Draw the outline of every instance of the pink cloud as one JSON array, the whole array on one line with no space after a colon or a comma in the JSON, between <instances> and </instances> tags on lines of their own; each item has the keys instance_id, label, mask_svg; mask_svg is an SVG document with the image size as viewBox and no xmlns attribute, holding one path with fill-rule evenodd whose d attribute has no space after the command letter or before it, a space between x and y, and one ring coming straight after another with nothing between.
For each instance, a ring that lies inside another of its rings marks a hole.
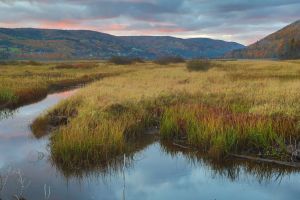
<instances>
[{"instance_id":1,"label":"pink cloud","mask_svg":"<svg viewBox=\"0 0 300 200\"><path fill-rule=\"evenodd\" d=\"M119 31L126 30L128 26L123 24L109 24L111 25L107 25L100 28L107 31Z\"/></svg>"},{"instance_id":2,"label":"pink cloud","mask_svg":"<svg viewBox=\"0 0 300 200\"><path fill-rule=\"evenodd\" d=\"M46 21L39 21L38 23L40 28L51 28L64 29L77 28L82 27L78 23L77 21L69 20L53 21L48 21L44 20Z\"/></svg>"}]
</instances>

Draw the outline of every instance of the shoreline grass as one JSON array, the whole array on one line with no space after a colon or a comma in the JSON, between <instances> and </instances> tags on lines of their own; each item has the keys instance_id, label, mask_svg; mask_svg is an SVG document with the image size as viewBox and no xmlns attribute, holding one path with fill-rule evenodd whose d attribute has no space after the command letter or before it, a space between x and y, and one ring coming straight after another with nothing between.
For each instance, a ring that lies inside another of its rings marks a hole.
<instances>
[{"instance_id":1,"label":"shoreline grass","mask_svg":"<svg viewBox=\"0 0 300 200\"><path fill-rule=\"evenodd\" d=\"M294 141L299 141L300 132L297 127L297 119L291 117L279 116L266 116L248 113L238 113L222 108L209 107L203 104L193 105L180 104L167 109L162 118L160 132L163 139L170 140L181 141L198 149L201 151L209 153L209 155L216 158L220 158L233 153L239 153L252 154L286 160L287 152L286 148L289 144L290 137Z\"/></svg>"},{"instance_id":2,"label":"shoreline grass","mask_svg":"<svg viewBox=\"0 0 300 200\"><path fill-rule=\"evenodd\" d=\"M26 104L35 102L45 97L47 94L83 84L89 83L105 77L114 76L130 71L130 69L121 69L117 67L105 64L106 63L96 62L54 63L13 62L9 62L4 64L0 64L0 109L8 108L13 109Z\"/></svg>"}]
</instances>

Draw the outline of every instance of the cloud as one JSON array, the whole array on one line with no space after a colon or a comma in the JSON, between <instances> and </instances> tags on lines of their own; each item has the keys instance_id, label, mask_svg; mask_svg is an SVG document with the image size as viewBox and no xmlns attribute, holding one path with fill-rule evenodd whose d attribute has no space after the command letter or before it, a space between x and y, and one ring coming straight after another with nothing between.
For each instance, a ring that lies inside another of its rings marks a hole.
<instances>
[{"instance_id":1,"label":"cloud","mask_svg":"<svg viewBox=\"0 0 300 200\"><path fill-rule=\"evenodd\" d=\"M204 36L237 41L246 44L253 42L262 37L300 18L300 4L299 0L254 0L250 1L236 0L225 0L221 1L213 0L0 0L0 26L11 27L30 27L76 29L88 29L106 32L119 35L129 35L133 34L138 35L170 35L184 37L193 37Z\"/></svg>"}]
</instances>

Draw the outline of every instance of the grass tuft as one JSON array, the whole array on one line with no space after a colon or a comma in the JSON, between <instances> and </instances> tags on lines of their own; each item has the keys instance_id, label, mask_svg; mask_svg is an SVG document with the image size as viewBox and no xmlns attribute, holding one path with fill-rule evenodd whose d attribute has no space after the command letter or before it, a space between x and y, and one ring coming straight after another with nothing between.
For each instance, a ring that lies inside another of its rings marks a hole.
<instances>
[{"instance_id":1,"label":"grass tuft","mask_svg":"<svg viewBox=\"0 0 300 200\"><path fill-rule=\"evenodd\" d=\"M165 57L162 57L158 58L153 62L160 65L166 65L174 63L176 64L177 63L184 63L185 61L182 57L178 56L169 56Z\"/></svg>"},{"instance_id":2,"label":"grass tuft","mask_svg":"<svg viewBox=\"0 0 300 200\"><path fill-rule=\"evenodd\" d=\"M109 61L111 63L118 65L130 65L136 63L144 63L144 62L141 58L135 57L132 58L130 57L114 56L110 58Z\"/></svg>"},{"instance_id":3,"label":"grass tuft","mask_svg":"<svg viewBox=\"0 0 300 200\"><path fill-rule=\"evenodd\" d=\"M18 98L14 93L12 90L5 88L0 88L0 105L3 104L10 102L14 102L13 103L17 101L18 99Z\"/></svg>"},{"instance_id":4,"label":"grass tuft","mask_svg":"<svg viewBox=\"0 0 300 200\"><path fill-rule=\"evenodd\" d=\"M190 71L206 71L213 67L215 65L212 61L205 59L199 59L195 60L192 60L187 62L187 69Z\"/></svg>"}]
</instances>

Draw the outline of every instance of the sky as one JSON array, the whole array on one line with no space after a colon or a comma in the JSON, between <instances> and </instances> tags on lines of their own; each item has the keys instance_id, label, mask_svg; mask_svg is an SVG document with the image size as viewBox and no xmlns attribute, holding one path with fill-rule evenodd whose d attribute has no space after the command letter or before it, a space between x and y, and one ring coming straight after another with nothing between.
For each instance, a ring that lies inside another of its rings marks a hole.
<instances>
[{"instance_id":1,"label":"sky","mask_svg":"<svg viewBox=\"0 0 300 200\"><path fill-rule=\"evenodd\" d=\"M300 19L300 0L0 0L0 27L14 28L29 27L36 28L73 29L93 30L107 33L115 35L164 35L184 38L199 37L205 37L238 42L246 45L250 44L283 27L295 21Z\"/></svg>"}]
</instances>

